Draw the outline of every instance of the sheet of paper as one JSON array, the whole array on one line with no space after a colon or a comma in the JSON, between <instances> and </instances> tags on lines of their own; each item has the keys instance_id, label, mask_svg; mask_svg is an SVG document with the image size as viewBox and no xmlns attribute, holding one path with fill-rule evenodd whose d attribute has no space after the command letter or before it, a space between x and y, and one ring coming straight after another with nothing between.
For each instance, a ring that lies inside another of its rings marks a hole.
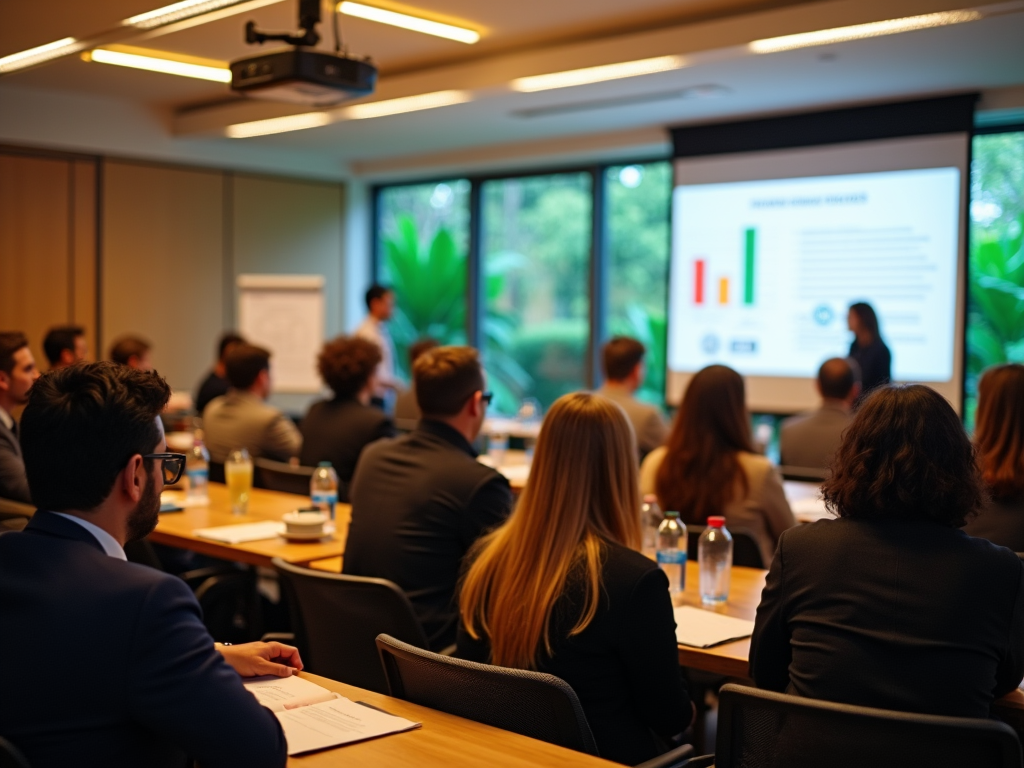
<instances>
[{"instance_id":1,"label":"sheet of paper","mask_svg":"<svg viewBox=\"0 0 1024 768\"><path fill-rule=\"evenodd\" d=\"M332 747L419 728L421 724L387 714L356 703L344 697L339 697L334 700L277 713L286 736L289 756L311 751Z\"/></svg>"},{"instance_id":2,"label":"sheet of paper","mask_svg":"<svg viewBox=\"0 0 1024 768\"><path fill-rule=\"evenodd\" d=\"M708 648L716 645L750 636L754 627L754 622L736 618L689 606L681 606L674 609L677 641L683 645L700 648Z\"/></svg>"},{"instance_id":3,"label":"sheet of paper","mask_svg":"<svg viewBox=\"0 0 1024 768\"><path fill-rule=\"evenodd\" d=\"M827 510L823 499L819 497L805 498L793 501L790 505L795 517L799 522L806 523L824 519L832 519L834 516Z\"/></svg>"},{"instance_id":4,"label":"sheet of paper","mask_svg":"<svg viewBox=\"0 0 1024 768\"><path fill-rule=\"evenodd\" d=\"M269 522L252 523L197 529L193 531L194 535L211 540L232 544L236 544L274 538L285 530L284 522L267 521Z\"/></svg>"},{"instance_id":5,"label":"sheet of paper","mask_svg":"<svg viewBox=\"0 0 1024 768\"><path fill-rule=\"evenodd\" d=\"M275 712L280 712L332 700L338 698L338 694L297 676L282 678L270 676L247 679L243 684L257 699L262 705Z\"/></svg>"}]
</instances>

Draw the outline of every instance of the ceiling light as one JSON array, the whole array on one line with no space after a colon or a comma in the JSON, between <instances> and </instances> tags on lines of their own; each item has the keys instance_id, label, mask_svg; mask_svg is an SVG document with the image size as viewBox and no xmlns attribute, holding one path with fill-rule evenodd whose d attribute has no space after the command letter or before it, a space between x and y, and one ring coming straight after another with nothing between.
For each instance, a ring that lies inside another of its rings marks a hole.
<instances>
[{"instance_id":1,"label":"ceiling light","mask_svg":"<svg viewBox=\"0 0 1024 768\"><path fill-rule=\"evenodd\" d=\"M218 67L185 62L171 59L98 48L84 55L90 60L96 62L212 81L226 83L231 82L231 71L225 66Z\"/></svg>"},{"instance_id":2,"label":"ceiling light","mask_svg":"<svg viewBox=\"0 0 1024 768\"><path fill-rule=\"evenodd\" d=\"M368 103L358 104L343 108L337 111L338 118L351 120L372 118L448 106L470 101L473 97L469 92L458 90L448 90Z\"/></svg>"},{"instance_id":3,"label":"ceiling light","mask_svg":"<svg viewBox=\"0 0 1024 768\"><path fill-rule=\"evenodd\" d=\"M346 0L338 5L338 10L344 14L406 29L470 44L476 43L480 38L479 33L473 30L367 5Z\"/></svg>"},{"instance_id":4,"label":"ceiling light","mask_svg":"<svg viewBox=\"0 0 1024 768\"><path fill-rule=\"evenodd\" d=\"M176 3L128 18L122 22L123 25L135 27L141 29L150 29L181 20L190 18L243 2L243 0L183 0Z\"/></svg>"},{"instance_id":5,"label":"ceiling light","mask_svg":"<svg viewBox=\"0 0 1024 768\"><path fill-rule=\"evenodd\" d=\"M30 67L34 65L76 52L82 45L73 37L67 37L59 40L0 58L0 73L6 73Z\"/></svg>"},{"instance_id":6,"label":"ceiling light","mask_svg":"<svg viewBox=\"0 0 1024 768\"><path fill-rule=\"evenodd\" d=\"M679 69L688 65L684 56L663 56L655 58L633 61L521 78L512 81L511 86L515 91L532 92L587 84Z\"/></svg>"},{"instance_id":7,"label":"ceiling light","mask_svg":"<svg viewBox=\"0 0 1024 768\"><path fill-rule=\"evenodd\" d=\"M231 138L246 138L273 134L319 127L330 124L333 120L331 114L324 112L313 112L285 116L231 125L226 128L226 135Z\"/></svg>"},{"instance_id":8,"label":"ceiling light","mask_svg":"<svg viewBox=\"0 0 1024 768\"><path fill-rule=\"evenodd\" d=\"M981 19L984 14L975 10L958 10L914 16L784 36L753 41L748 46L750 51L760 54L769 53L888 35L922 29L962 23Z\"/></svg>"}]
</instances>

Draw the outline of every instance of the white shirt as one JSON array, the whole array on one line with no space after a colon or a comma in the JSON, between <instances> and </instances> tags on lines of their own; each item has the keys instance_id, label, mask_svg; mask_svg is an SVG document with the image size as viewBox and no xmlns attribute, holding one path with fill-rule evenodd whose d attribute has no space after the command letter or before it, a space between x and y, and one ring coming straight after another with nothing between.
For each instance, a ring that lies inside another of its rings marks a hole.
<instances>
[{"instance_id":1,"label":"white shirt","mask_svg":"<svg viewBox=\"0 0 1024 768\"><path fill-rule=\"evenodd\" d=\"M124 551L120 544L107 532L94 524L74 515L70 515L65 513L56 512L53 513L76 523L86 529L98 542L108 556L118 559L126 561L127 559Z\"/></svg>"},{"instance_id":2,"label":"white shirt","mask_svg":"<svg viewBox=\"0 0 1024 768\"><path fill-rule=\"evenodd\" d=\"M0 407L0 421L8 430L12 430L14 423L13 417L9 413L8 414L4 408Z\"/></svg>"},{"instance_id":3,"label":"white shirt","mask_svg":"<svg viewBox=\"0 0 1024 768\"><path fill-rule=\"evenodd\" d=\"M395 377L394 359L395 355L394 345L386 324L376 319L373 315L368 315L356 331L355 335L372 342L381 350L382 358L376 370L377 383L373 393L375 397L384 398L388 390L388 385L395 387L400 384Z\"/></svg>"}]
</instances>

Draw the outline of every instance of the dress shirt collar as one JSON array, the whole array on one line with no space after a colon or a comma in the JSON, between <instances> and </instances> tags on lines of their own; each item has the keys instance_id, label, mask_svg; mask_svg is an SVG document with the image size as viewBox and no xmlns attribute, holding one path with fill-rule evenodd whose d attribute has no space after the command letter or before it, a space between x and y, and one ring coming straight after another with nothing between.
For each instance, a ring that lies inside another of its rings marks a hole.
<instances>
[{"instance_id":1,"label":"dress shirt collar","mask_svg":"<svg viewBox=\"0 0 1024 768\"><path fill-rule=\"evenodd\" d=\"M0 422L9 430L13 430L14 422L13 418L4 408L0 407Z\"/></svg>"},{"instance_id":2,"label":"dress shirt collar","mask_svg":"<svg viewBox=\"0 0 1024 768\"><path fill-rule=\"evenodd\" d=\"M445 423L439 421L423 418L417 424L416 430L441 438L455 447L463 451L475 459L478 455L470 442L468 442L464 436L454 428Z\"/></svg>"},{"instance_id":3,"label":"dress shirt collar","mask_svg":"<svg viewBox=\"0 0 1024 768\"><path fill-rule=\"evenodd\" d=\"M66 519L74 522L86 529L97 541L107 555L116 559L127 560L124 550L118 542L107 532L94 524L79 517L65 513L55 512L54 514Z\"/></svg>"}]
</instances>

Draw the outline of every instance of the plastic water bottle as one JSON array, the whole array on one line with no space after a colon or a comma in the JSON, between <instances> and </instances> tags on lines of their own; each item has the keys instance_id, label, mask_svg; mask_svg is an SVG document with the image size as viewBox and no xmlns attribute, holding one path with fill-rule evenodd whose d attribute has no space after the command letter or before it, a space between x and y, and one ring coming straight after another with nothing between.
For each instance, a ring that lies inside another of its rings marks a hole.
<instances>
[{"instance_id":1,"label":"plastic water bottle","mask_svg":"<svg viewBox=\"0 0 1024 768\"><path fill-rule=\"evenodd\" d=\"M727 601L730 588L733 553L733 538L725 527L725 517L713 516L707 519L707 527L700 537L698 548L700 591L702 602L708 605L716 605Z\"/></svg>"},{"instance_id":2,"label":"plastic water bottle","mask_svg":"<svg viewBox=\"0 0 1024 768\"><path fill-rule=\"evenodd\" d=\"M338 477L330 461L321 461L311 477L310 492L312 505L319 510L328 515L332 522L335 518L335 510L338 498Z\"/></svg>"},{"instance_id":3,"label":"plastic water bottle","mask_svg":"<svg viewBox=\"0 0 1024 768\"><path fill-rule=\"evenodd\" d=\"M186 457L186 473L188 481L186 496L188 502L195 505L200 505L208 503L209 460L209 454L203 442L203 432L197 429L194 433L194 440L192 448Z\"/></svg>"},{"instance_id":4,"label":"plastic water bottle","mask_svg":"<svg viewBox=\"0 0 1024 768\"><path fill-rule=\"evenodd\" d=\"M665 572L669 582L670 593L674 595L681 592L685 589L687 554L687 533L685 525L680 521L678 511L665 511L663 520L657 530L657 542L656 557L659 567Z\"/></svg>"},{"instance_id":5,"label":"plastic water bottle","mask_svg":"<svg viewBox=\"0 0 1024 768\"><path fill-rule=\"evenodd\" d=\"M659 526L665 517L654 494L644 495L641 507L642 553L653 559L656 559L658 532Z\"/></svg>"}]
</instances>

